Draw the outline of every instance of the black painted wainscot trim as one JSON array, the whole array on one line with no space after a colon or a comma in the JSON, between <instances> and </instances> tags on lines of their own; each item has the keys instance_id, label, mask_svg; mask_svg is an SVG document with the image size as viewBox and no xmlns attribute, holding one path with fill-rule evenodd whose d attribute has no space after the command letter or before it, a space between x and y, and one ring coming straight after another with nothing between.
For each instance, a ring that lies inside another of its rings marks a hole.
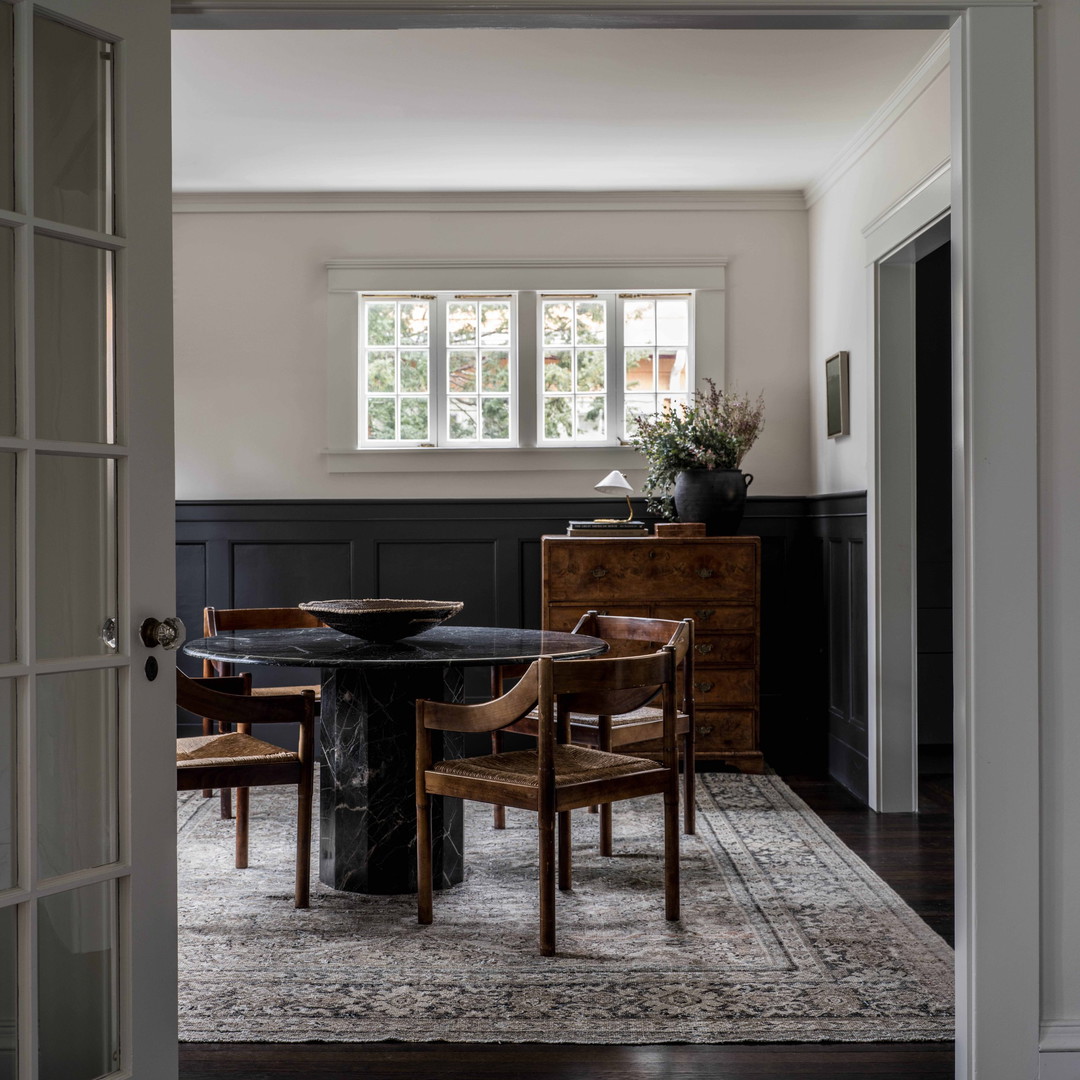
<instances>
[{"instance_id":1,"label":"black painted wainscot trim","mask_svg":"<svg viewBox=\"0 0 1080 1080\"><path fill-rule=\"evenodd\" d=\"M567 519L597 517L610 512L611 500L401 500L184 501L177 504L178 611L192 637L201 635L202 607L293 605L304 600L367 596L449 598L465 600L464 623L510 626L540 626L540 536L565 531ZM805 497L750 496L741 532L763 538L762 739L766 760L782 772L812 774L830 773L865 800L868 788L866 722L866 501L864 492ZM256 672L257 683L304 681L277 668ZM475 673L466 694L479 697L486 691L483 674ZM184 657L181 665L194 675L199 665ZM644 502L636 500L635 512L645 518Z\"/></svg>"}]
</instances>

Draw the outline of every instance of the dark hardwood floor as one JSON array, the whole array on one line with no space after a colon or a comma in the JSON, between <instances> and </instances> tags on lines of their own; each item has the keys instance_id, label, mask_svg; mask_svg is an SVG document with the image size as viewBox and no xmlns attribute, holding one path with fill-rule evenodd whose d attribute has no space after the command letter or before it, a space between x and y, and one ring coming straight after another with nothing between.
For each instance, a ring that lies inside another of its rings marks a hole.
<instances>
[{"instance_id":1,"label":"dark hardwood floor","mask_svg":"<svg viewBox=\"0 0 1080 1080\"><path fill-rule=\"evenodd\" d=\"M952 1043L878 1044L815 1044L595 1046L532 1044L392 1043L314 1044L181 1044L180 1080L471 1080L506 1077L515 1080L804 1080L847 1077L869 1080L952 1080L954 1067ZM920 781L920 814L876 815L837 784L817 777L785 776L788 783L854 851L883 878L944 938L953 941L952 892L953 888L952 787L948 776L923 776Z\"/></svg>"}]
</instances>

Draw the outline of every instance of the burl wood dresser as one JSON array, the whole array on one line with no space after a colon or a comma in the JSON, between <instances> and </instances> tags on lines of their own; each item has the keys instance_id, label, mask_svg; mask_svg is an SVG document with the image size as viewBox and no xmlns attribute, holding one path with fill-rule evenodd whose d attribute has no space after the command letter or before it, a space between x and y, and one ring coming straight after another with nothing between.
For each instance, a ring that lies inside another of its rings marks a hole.
<instances>
[{"instance_id":1,"label":"burl wood dresser","mask_svg":"<svg viewBox=\"0 0 1080 1080\"><path fill-rule=\"evenodd\" d=\"M545 536L542 540L544 629L570 631L584 611L674 619L694 618L696 632L694 685L696 708L696 753L700 760L727 762L747 772L760 772L764 764L759 741L760 580L761 544L759 537L701 538L588 538Z\"/></svg>"}]
</instances>

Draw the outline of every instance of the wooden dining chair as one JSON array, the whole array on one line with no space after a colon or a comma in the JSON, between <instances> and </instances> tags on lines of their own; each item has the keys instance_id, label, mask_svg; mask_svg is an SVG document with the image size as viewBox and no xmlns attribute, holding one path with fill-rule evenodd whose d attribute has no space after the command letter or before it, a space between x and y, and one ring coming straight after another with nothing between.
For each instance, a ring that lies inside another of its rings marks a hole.
<instances>
[{"instance_id":1,"label":"wooden dining chair","mask_svg":"<svg viewBox=\"0 0 1080 1080\"><path fill-rule=\"evenodd\" d=\"M663 793L665 912L667 920L679 919L679 883L678 764L675 717L676 653L667 645L651 655L612 659L555 661L546 656L532 664L511 691L496 700L476 705L460 705L421 700L417 702L416 800L417 806L418 922L428 924L433 918L430 810L430 795L455 797L530 810L538 814L540 953L555 954L556 819L558 823L558 886L565 890L572 886L570 813L573 809L658 793ZM569 719L572 711L591 712L616 700L626 712L661 694L663 763L570 744ZM528 715L537 709L537 748L433 762L431 731L490 732L504 728Z\"/></svg>"},{"instance_id":2,"label":"wooden dining chair","mask_svg":"<svg viewBox=\"0 0 1080 1080\"><path fill-rule=\"evenodd\" d=\"M314 693L309 689L288 697L262 698L250 696L250 674L194 680L177 670L177 702L181 707L211 719L218 725L217 733L177 739L177 790L196 790L217 787L236 790L235 867L242 869L248 866L249 790L252 786L297 785L297 825L295 891L295 907L302 908L309 904L313 785ZM252 724L295 723L300 728L296 750L288 750L253 737L250 732Z\"/></svg>"},{"instance_id":3,"label":"wooden dining chair","mask_svg":"<svg viewBox=\"0 0 1080 1080\"><path fill-rule=\"evenodd\" d=\"M252 608L223 609L207 606L204 610L203 637L212 637L222 632L247 630L320 628L326 626L318 618L296 607ZM312 690L317 702L322 694L320 684L304 684L269 687L252 687L250 696L274 698L298 694L306 690ZM203 677L228 676L237 674L233 665L223 662L203 659ZM221 790L221 817L232 817L232 798L228 787ZM212 724L208 717L203 717L203 735L212 734ZM213 793L211 789L203 790L204 797L210 797Z\"/></svg>"},{"instance_id":4,"label":"wooden dining chair","mask_svg":"<svg viewBox=\"0 0 1080 1080\"><path fill-rule=\"evenodd\" d=\"M692 619L669 620L624 616L606 616L594 610L585 613L571 632L602 638L610 645L609 655L628 655L669 645L675 650L678 675L676 730L682 748L684 833L691 835L695 832L695 776L693 672L694 628ZM655 747L662 734L662 710L653 703L622 712L617 700L599 703L596 711L576 709L570 714L570 734L572 742L610 752L626 752L649 741ZM610 803L600 807L600 853L605 856L612 855L612 809ZM536 710L504 730L532 736L536 736L538 716ZM495 807L495 828L505 828L505 808ZM494 753L502 750L503 732L498 730L492 736Z\"/></svg>"}]
</instances>

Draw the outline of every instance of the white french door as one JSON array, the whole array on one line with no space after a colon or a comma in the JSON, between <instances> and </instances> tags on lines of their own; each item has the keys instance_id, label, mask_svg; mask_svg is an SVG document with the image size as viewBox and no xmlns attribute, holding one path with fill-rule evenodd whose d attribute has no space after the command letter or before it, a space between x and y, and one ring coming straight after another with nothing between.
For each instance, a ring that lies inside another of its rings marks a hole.
<instances>
[{"instance_id":1,"label":"white french door","mask_svg":"<svg viewBox=\"0 0 1080 1080\"><path fill-rule=\"evenodd\" d=\"M92 1080L104 1076L165 1080L176 1075L175 896L172 654L144 647L137 630L144 618L170 615L174 600L169 129L169 4L158 0L0 0L0 1080Z\"/></svg>"}]
</instances>

